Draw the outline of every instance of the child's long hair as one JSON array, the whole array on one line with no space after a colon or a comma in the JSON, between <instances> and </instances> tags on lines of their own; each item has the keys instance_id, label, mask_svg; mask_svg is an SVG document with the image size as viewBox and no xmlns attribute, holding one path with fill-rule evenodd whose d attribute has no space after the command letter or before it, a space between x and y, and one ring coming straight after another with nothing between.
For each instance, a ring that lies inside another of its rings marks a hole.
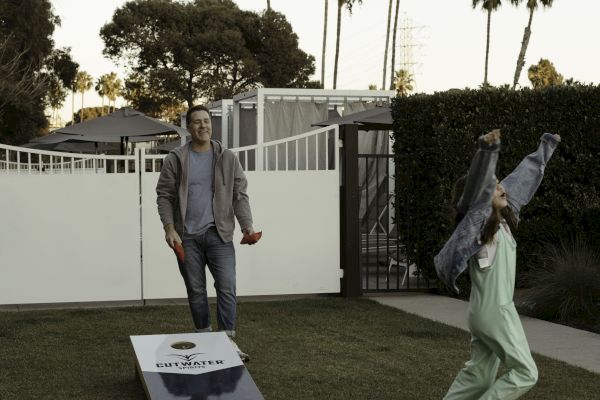
<instances>
[{"instance_id":1,"label":"child's long hair","mask_svg":"<svg viewBox=\"0 0 600 400\"><path fill-rule=\"evenodd\" d=\"M484 227L481 239L483 243L490 243L493 239L495 234L498 230L502 219L506 221L511 231L515 231L517 226L517 219L509 205L500 211L493 210ZM458 203L463 193L467 177L467 175L464 175L455 182L452 195L452 204L454 215L455 226L457 226L464 217L457 209ZM507 192L507 198L509 195Z\"/></svg>"}]
</instances>

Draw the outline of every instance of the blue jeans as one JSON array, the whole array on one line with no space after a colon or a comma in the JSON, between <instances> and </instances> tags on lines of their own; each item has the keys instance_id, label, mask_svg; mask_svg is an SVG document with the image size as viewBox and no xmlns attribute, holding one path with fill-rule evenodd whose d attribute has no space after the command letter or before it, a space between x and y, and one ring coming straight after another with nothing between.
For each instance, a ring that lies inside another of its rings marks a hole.
<instances>
[{"instance_id":1,"label":"blue jeans","mask_svg":"<svg viewBox=\"0 0 600 400\"><path fill-rule=\"evenodd\" d=\"M185 253L185 263L179 263L180 272L184 280L186 288L193 321L197 331L211 331L211 326L209 305L207 298L205 268L207 264L213 278L217 296L217 315L218 329L224 331L230 336L235 336L236 309L235 254L233 242L224 243L217 232L215 227L211 227L204 233L192 238L184 238L182 243Z\"/></svg>"}]
</instances>

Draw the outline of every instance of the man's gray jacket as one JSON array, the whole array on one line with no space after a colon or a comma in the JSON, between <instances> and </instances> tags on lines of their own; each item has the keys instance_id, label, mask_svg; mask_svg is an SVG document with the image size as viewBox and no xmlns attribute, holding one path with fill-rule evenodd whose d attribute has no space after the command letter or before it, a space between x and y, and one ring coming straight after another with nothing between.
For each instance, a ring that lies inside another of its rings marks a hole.
<instances>
[{"instance_id":1,"label":"man's gray jacket","mask_svg":"<svg viewBox=\"0 0 600 400\"><path fill-rule=\"evenodd\" d=\"M215 223L219 235L224 242L232 241L235 226L234 215L237 219L242 230L252 228L252 217L247 192L247 181L238 158L229 150L223 148L220 142L211 140L212 148L214 153L213 176L213 197L212 204ZM164 160L159 179L156 188L158 210L163 226L173 223L177 232L183 239L184 224L187 207L188 181L188 160L192 142L171 151Z\"/></svg>"}]
</instances>

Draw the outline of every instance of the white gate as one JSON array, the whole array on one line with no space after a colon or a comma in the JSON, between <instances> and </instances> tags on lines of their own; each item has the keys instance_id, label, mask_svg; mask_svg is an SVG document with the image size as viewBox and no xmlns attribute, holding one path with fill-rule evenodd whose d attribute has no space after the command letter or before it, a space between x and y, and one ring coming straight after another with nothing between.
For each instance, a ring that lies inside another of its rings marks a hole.
<instances>
[{"instance_id":1,"label":"white gate","mask_svg":"<svg viewBox=\"0 0 600 400\"><path fill-rule=\"evenodd\" d=\"M185 298L185 290L174 256L166 244L157 211L155 187L164 155L146 155L143 151L132 156L93 156L50 152L0 145L0 304L19 304ZM234 150L244 165L249 183L248 191L256 230L263 230L263 238L257 246L240 246L241 233L235 229L238 295L269 295L340 292L339 231L339 183L338 130L336 125L283 140ZM256 154L262 154L264 170L256 170ZM215 295L210 283L209 295Z\"/></svg>"}]
</instances>

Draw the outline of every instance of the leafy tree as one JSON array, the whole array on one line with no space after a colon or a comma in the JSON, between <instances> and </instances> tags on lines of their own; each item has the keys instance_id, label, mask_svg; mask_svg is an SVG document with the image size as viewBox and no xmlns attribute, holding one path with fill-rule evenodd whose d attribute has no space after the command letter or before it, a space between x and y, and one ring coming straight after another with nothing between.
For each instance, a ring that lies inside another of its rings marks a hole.
<instances>
[{"instance_id":1,"label":"leafy tree","mask_svg":"<svg viewBox=\"0 0 600 400\"><path fill-rule=\"evenodd\" d=\"M180 113L186 109L184 103L164 94L164 90L160 89L160 82L152 82L148 76L134 73L126 77L124 87L123 96L128 102L129 106L145 114L156 118L165 119L178 125Z\"/></svg>"},{"instance_id":2,"label":"leafy tree","mask_svg":"<svg viewBox=\"0 0 600 400\"><path fill-rule=\"evenodd\" d=\"M528 77L531 82L534 89L538 89L551 86L558 86L563 85L564 80L562 75L558 73L553 64L553 63L546 59L540 59L537 65L531 65L528 70Z\"/></svg>"},{"instance_id":3,"label":"leafy tree","mask_svg":"<svg viewBox=\"0 0 600 400\"><path fill-rule=\"evenodd\" d=\"M54 76L49 79L49 89L47 93L47 101L52 110L51 119L53 125L56 124L57 119L58 115L58 111L62 105L67 95L67 91L62 82L62 81Z\"/></svg>"},{"instance_id":4,"label":"leafy tree","mask_svg":"<svg viewBox=\"0 0 600 400\"><path fill-rule=\"evenodd\" d=\"M298 48L298 37L282 13L267 11L259 20L259 44L256 49L256 58L260 67L259 80L262 85L269 87L295 87L299 88L306 87L309 83L310 77L315 71L315 59L312 55L308 55Z\"/></svg>"},{"instance_id":5,"label":"leafy tree","mask_svg":"<svg viewBox=\"0 0 600 400\"><path fill-rule=\"evenodd\" d=\"M83 112L84 104L84 93L92 88L93 82L93 78L85 71L79 71L76 76L75 81L75 87L77 91L81 93L81 112ZM82 122L84 121L83 114L80 114L80 121Z\"/></svg>"},{"instance_id":6,"label":"leafy tree","mask_svg":"<svg viewBox=\"0 0 600 400\"><path fill-rule=\"evenodd\" d=\"M60 20L52 11L52 6L48 0L23 0L19 1L0 1L0 142L10 144L19 144L24 143L34 136L47 131L48 122L44 113L49 92L52 88L51 75L64 69L52 57L64 60L70 60L70 56L58 57L58 52L53 54L54 43L52 37L55 26L60 24Z\"/></svg>"},{"instance_id":7,"label":"leafy tree","mask_svg":"<svg viewBox=\"0 0 600 400\"><path fill-rule=\"evenodd\" d=\"M515 73L513 81L513 88L515 88L518 83L522 69L525 63L525 56L531 34L531 27L532 23L533 15L535 11L538 7L540 3L545 7L551 7L553 3L553 0L527 0L526 6L529 10L529 16L528 25L525 27L522 42L521 48L518 56ZM525 0L510 0L513 4L518 5Z\"/></svg>"},{"instance_id":8,"label":"leafy tree","mask_svg":"<svg viewBox=\"0 0 600 400\"><path fill-rule=\"evenodd\" d=\"M91 120L102 116L108 114L114 110L107 106L101 107L88 107L82 108L73 114L73 120L67 123L67 125L70 125L82 122Z\"/></svg>"},{"instance_id":9,"label":"leafy tree","mask_svg":"<svg viewBox=\"0 0 600 400\"><path fill-rule=\"evenodd\" d=\"M362 4L362 0L338 0L337 21L336 43L336 47L334 69L334 76L333 89L337 89L337 76L338 70L339 52L339 48L341 29L341 12L343 7L345 6L350 14L352 13L353 4L357 3Z\"/></svg>"},{"instance_id":10,"label":"leafy tree","mask_svg":"<svg viewBox=\"0 0 600 400\"><path fill-rule=\"evenodd\" d=\"M487 13L487 31L486 48L485 67L484 80L483 85L486 86L488 85L488 71L489 49L490 38L491 16L492 12L498 9L501 4L501 0L472 0L472 5L474 9L481 3L482 7Z\"/></svg>"},{"instance_id":11,"label":"leafy tree","mask_svg":"<svg viewBox=\"0 0 600 400\"><path fill-rule=\"evenodd\" d=\"M234 94L261 85L300 86L309 84L308 77L314 70L314 59L297 48L297 38L288 23L282 15L271 10L259 15L253 12L241 11L232 0L198 0L187 3L157 0L127 2L115 12L112 20L101 29L101 36L105 43L104 54L119 62L125 62L131 71L127 96L137 98L142 101L151 100L148 106L158 112L173 101L185 101L189 107L199 98L205 98L210 100L230 97ZM133 96L131 90L142 81L150 91L160 91L159 95L145 96ZM165 100L166 104L155 104Z\"/></svg>"},{"instance_id":12,"label":"leafy tree","mask_svg":"<svg viewBox=\"0 0 600 400\"><path fill-rule=\"evenodd\" d=\"M25 106L32 96L40 96L43 92L45 83L41 76L37 75L30 69L21 70L22 59L26 54L23 52L11 55L7 49L9 42L6 40L0 43L0 119L9 105L18 106Z\"/></svg>"},{"instance_id":13,"label":"leafy tree","mask_svg":"<svg viewBox=\"0 0 600 400\"><path fill-rule=\"evenodd\" d=\"M396 72L395 80L397 95L400 96L407 96L414 89L413 86L414 80L412 75L407 70L401 69Z\"/></svg>"},{"instance_id":14,"label":"leafy tree","mask_svg":"<svg viewBox=\"0 0 600 400\"><path fill-rule=\"evenodd\" d=\"M46 61L46 69L60 81L64 88L71 87L75 79L79 65L72 60L70 53L71 49L67 47L65 48L55 49L51 52Z\"/></svg>"},{"instance_id":15,"label":"leafy tree","mask_svg":"<svg viewBox=\"0 0 600 400\"><path fill-rule=\"evenodd\" d=\"M54 49L47 59L46 64L46 72L48 84L48 93L46 94L48 102L53 112L53 117L55 122L57 117L56 112L62 105L66 97L67 89L73 88L79 65L71 59L70 48ZM74 108L74 91L73 94L72 108ZM57 101L61 104L56 103Z\"/></svg>"}]
</instances>

